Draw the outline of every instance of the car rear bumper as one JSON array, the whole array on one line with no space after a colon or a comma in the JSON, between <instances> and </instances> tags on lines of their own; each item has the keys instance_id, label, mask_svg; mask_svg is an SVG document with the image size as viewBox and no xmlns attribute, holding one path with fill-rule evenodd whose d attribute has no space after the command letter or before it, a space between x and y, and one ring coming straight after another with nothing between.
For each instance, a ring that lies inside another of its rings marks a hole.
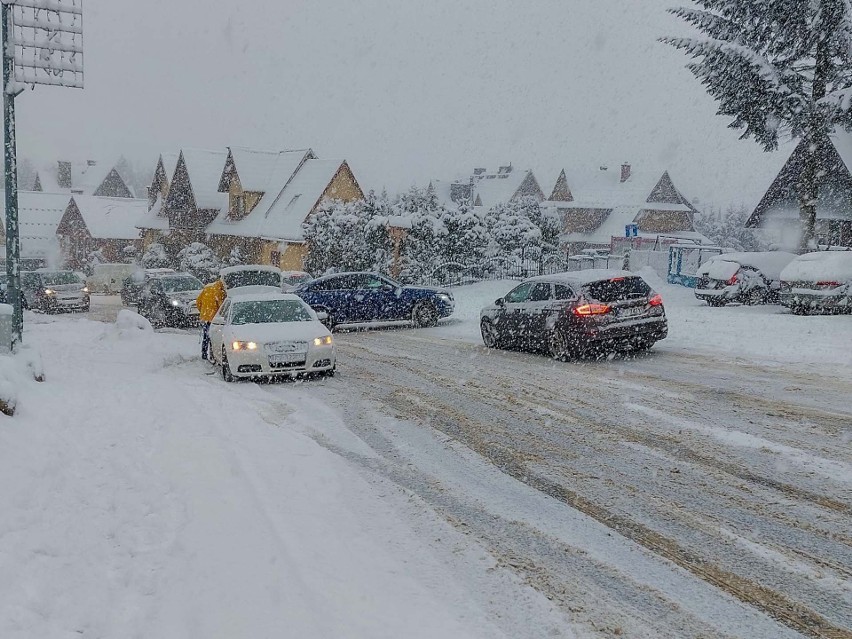
<instances>
[{"instance_id":1,"label":"car rear bumper","mask_svg":"<svg viewBox=\"0 0 852 639\"><path fill-rule=\"evenodd\" d=\"M616 350L623 348L630 348L655 342L666 338L668 333L667 321L665 317L652 317L643 319L628 323L609 326L589 327L581 334L578 345L582 349L595 350L609 348Z\"/></svg>"},{"instance_id":2,"label":"car rear bumper","mask_svg":"<svg viewBox=\"0 0 852 639\"><path fill-rule=\"evenodd\" d=\"M90 299L87 294L86 296L82 296L62 298L54 297L46 297L42 298L39 304L41 309L49 312L76 311L84 311L89 309L90 305Z\"/></svg>"},{"instance_id":3,"label":"car rear bumper","mask_svg":"<svg viewBox=\"0 0 852 639\"><path fill-rule=\"evenodd\" d=\"M739 286L731 286L718 289L696 288L694 291L695 297L701 300L707 301L724 300L732 300L739 294Z\"/></svg>"},{"instance_id":4,"label":"car rear bumper","mask_svg":"<svg viewBox=\"0 0 852 639\"><path fill-rule=\"evenodd\" d=\"M791 309L800 308L805 308L835 312L852 311L852 296L848 293L836 293L832 291L821 291L802 289L794 289L791 291L785 291L780 294L780 300L781 304Z\"/></svg>"}]
</instances>

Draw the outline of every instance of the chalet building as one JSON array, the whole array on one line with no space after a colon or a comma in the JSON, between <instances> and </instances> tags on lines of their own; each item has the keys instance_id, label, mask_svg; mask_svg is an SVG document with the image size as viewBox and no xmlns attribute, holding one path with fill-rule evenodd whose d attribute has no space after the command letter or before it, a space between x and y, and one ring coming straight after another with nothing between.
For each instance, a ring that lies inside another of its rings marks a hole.
<instances>
[{"instance_id":1,"label":"chalet building","mask_svg":"<svg viewBox=\"0 0 852 639\"><path fill-rule=\"evenodd\" d=\"M539 201L543 201L546 197L532 171L516 171L511 164L499 167L497 173L490 173L484 168L475 168L471 176L450 182L434 180L430 183L441 203L447 206L463 203L489 210L499 203L512 203L525 196L535 197Z\"/></svg>"},{"instance_id":2,"label":"chalet building","mask_svg":"<svg viewBox=\"0 0 852 639\"><path fill-rule=\"evenodd\" d=\"M125 262L127 258L137 254L141 247L141 237L137 224L147 210L147 201L143 199L119 198L73 195L67 206L56 230L56 234L64 261L72 269L84 269L92 252L101 251L107 262Z\"/></svg>"},{"instance_id":3,"label":"chalet building","mask_svg":"<svg viewBox=\"0 0 852 639\"><path fill-rule=\"evenodd\" d=\"M217 191L227 195L228 205L207 229L211 246L223 257L238 246L246 258L254 262L274 265L286 270L302 270L307 251L302 228L303 222L327 200L354 201L365 197L346 160L318 160L311 149L288 151L262 151L233 147L229 151Z\"/></svg>"},{"instance_id":4,"label":"chalet building","mask_svg":"<svg viewBox=\"0 0 852 639\"><path fill-rule=\"evenodd\" d=\"M59 161L56 166L36 172L32 184L20 184L20 190L51 193L65 193L79 195L90 195L104 197L110 197L133 198L135 195L132 188L114 164L104 163L94 160L83 162Z\"/></svg>"},{"instance_id":5,"label":"chalet building","mask_svg":"<svg viewBox=\"0 0 852 639\"><path fill-rule=\"evenodd\" d=\"M61 252L56 233L69 202L70 195L62 194L25 191L18 191L18 203L20 254L24 261L33 265L57 265L61 263ZM5 224L0 224L0 255L5 260ZM3 214L5 220L5 192L0 190L0 204L3 208Z\"/></svg>"},{"instance_id":6,"label":"chalet building","mask_svg":"<svg viewBox=\"0 0 852 639\"><path fill-rule=\"evenodd\" d=\"M845 132L835 132L820 144L821 152L815 232L819 244L852 247L852 163L852 134ZM801 232L799 183L804 166L805 141L801 141L797 146L758 204L747 222L745 227L761 229L767 240L780 246L795 250L798 246Z\"/></svg>"},{"instance_id":7,"label":"chalet building","mask_svg":"<svg viewBox=\"0 0 852 639\"><path fill-rule=\"evenodd\" d=\"M620 252L626 247L647 248L683 241L708 242L694 227L695 209L676 187L667 171L638 171L626 163L614 170L604 165L593 171L572 173L570 179L564 170L560 173L549 199L542 205L559 213L563 224L562 245L567 254L577 254L586 249L597 249ZM637 225L637 237L629 239L625 237L627 225Z\"/></svg>"},{"instance_id":8,"label":"chalet building","mask_svg":"<svg viewBox=\"0 0 852 639\"><path fill-rule=\"evenodd\" d=\"M233 147L225 151L182 150L177 156L172 176L169 182L170 157L165 155L160 158L149 193L149 209L138 223L143 235L143 248L156 241L167 244L173 254L192 241L206 242L222 258L227 257L235 247L239 248L245 260L253 263L270 264L289 270L301 269L307 251L301 225L327 199L350 201L362 199L364 195L346 160L320 160L311 150L265 151Z\"/></svg>"}]
</instances>

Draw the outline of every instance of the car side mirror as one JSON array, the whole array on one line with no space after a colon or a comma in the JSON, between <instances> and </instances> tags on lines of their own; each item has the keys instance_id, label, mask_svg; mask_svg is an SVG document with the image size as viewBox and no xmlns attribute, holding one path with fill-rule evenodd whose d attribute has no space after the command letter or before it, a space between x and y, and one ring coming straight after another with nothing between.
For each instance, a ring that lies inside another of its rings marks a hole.
<instances>
[{"instance_id":1,"label":"car side mirror","mask_svg":"<svg viewBox=\"0 0 852 639\"><path fill-rule=\"evenodd\" d=\"M388 284L384 284L381 289L385 292L394 292L396 289L392 285Z\"/></svg>"},{"instance_id":2,"label":"car side mirror","mask_svg":"<svg viewBox=\"0 0 852 639\"><path fill-rule=\"evenodd\" d=\"M323 322L327 320L329 316L327 312L323 311L317 311L316 313L317 319L321 322Z\"/></svg>"},{"instance_id":3,"label":"car side mirror","mask_svg":"<svg viewBox=\"0 0 852 639\"><path fill-rule=\"evenodd\" d=\"M500 307L504 306L505 304L506 303L504 298L497 298L499 299L495 300L495 305L496 305Z\"/></svg>"}]
</instances>

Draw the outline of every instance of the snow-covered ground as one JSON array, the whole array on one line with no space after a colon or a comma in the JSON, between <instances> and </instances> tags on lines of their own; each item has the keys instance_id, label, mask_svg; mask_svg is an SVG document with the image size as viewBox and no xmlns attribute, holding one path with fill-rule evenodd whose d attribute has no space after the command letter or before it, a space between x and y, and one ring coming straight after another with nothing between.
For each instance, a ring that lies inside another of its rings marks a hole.
<instances>
[{"instance_id":1,"label":"snow-covered ground","mask_svg":"<svg viewBox=\"0 0 852 639\"><path fill-rule=\"evenodd\" d=\"M852 606L850 393L852 389L852 317L796 317L777 307L705 307L686 290L653 281L666 300L671 335L646 356L605 362L557 363L536 355L486 351L478 339L478 309L510 289L514 282L488 282L456 289L457 315L436 329L352 332L339 335L340 375L330 380L303 383L227 385L197 360L198 336L180 332L155 332L78 317L27 316L27 341L43 351L47 383L21 388L17 415L0 423L0 637L560 637L799 637L809 622L826 636L848 636ZM119 308L113 298L94 299L92 317L111 321Z\"/></svg>"}]
</instances>

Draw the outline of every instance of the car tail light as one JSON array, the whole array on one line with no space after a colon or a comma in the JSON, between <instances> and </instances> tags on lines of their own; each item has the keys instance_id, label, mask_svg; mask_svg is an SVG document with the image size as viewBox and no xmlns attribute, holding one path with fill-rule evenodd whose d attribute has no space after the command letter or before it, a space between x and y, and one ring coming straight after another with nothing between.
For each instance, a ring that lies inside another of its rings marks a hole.
<instances>
[{"instance_id":1,"label":"car tail light","mask_svg":"<svg viewBox=\"0 0 852 639\"><path fill-rule=\"evenodd\" d=\"M738 279L737 274L735 274L728 280L727 285L731 286L735 285L738 281Z\"/></svg>"},{"instance_id":2,"label":"car tail light","mask_svg":"<svg viewBox=\"0 0 852 639\"><path fill-rule=\"evenodd\" d=\"M624 281L625 279L625 277L615 277L610 279L610 282L617 282Z\"/></svg>"},{"instance_id":3,"label":"car tail light","mask_svg":"<svg viewBox=\"0 0 852 639\"><path fill-rule=\"evenodd\" d=\"M837 288L841 286L841 282L831 281L817 281L816 284L817 288L824 289L830 289Z\"/></svg>"},{"instance_id":4,"label":"car tail light","mask_svg":"<svg viewBox=\"0 0 852 639\"><path fill-rule=\"evenodd\" d=\"M573 313L578 316L587 317L585 316L602 315L609 313L612 309L609 305L593 303L589 303L578 306L573 309Z\"/></svg>"},{"instance_id":5,"label":"car tail light","mask_svg":"<svg viewBox=\"0 0 852 639\"><path fill-rule=\"evenodd\" d=\"M663 305L663 301L660 294L654 294L648 301L649 306L655 307Z\"/></svg>"}]
</instances>

